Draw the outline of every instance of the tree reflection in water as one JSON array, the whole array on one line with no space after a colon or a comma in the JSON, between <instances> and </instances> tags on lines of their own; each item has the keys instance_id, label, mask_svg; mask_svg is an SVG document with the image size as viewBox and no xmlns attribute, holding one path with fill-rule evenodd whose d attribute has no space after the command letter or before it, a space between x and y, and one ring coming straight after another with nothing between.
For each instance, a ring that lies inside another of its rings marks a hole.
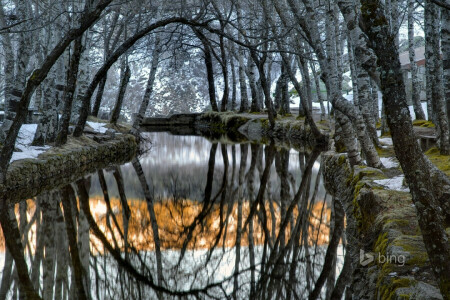
<instances>
[{"instance_id":1,"label":"tree reflection in water","mask_svg":"<svg viewBox=\"0 0 450 300\"><path fill-rule=\"evenodd\" d=\"M344 236L344 212L338 201L327 197L322 184L319 151L291 150L272 143L268 145L249 144L231 145L211 143L201 137L176 137L161 133L152 137L156 147L149 153L125 165L99 171L70 184L40 195L36 198L16 203L6 200L1 203L0 218L4 236L2 248L4 259L0 292L0 299L24 297L31 299L163 299L171 298L297 299L340 298L346 283L345 276L338 276L343 264L342 252Z\"/></svg>"}]
</instances>

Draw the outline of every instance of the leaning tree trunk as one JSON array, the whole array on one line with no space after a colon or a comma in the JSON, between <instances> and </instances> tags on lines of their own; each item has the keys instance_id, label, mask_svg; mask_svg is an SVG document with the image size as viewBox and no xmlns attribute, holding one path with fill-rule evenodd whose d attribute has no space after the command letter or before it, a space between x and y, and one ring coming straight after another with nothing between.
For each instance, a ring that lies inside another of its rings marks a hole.
<instances>
[{"instance_id":1,"label":"leaning tree trunk","mask_svg":"<svg viewBox=\"0 0 450 300\"><path fill-rule=\"evenodd\" d=\"M92 112L92 116L97 117L98 117L98 115L105 87L107 80L107 75L105 75L100 81L99 85L98 86L97 92L93 107Z\"/></svg>"},{"instance_id":2,"label":"leaning tree trunk","mask_svg":"<svg viewBox=\"0 0 450 300\"><path fill-rule=\"evenodd\" d=\"M443 225L443 218L439 203L434 193L428 161L422 151L417 141L412 124L406 99L406 95L398 53L398 49L395 44L394 36L390 34L389 27L382 9L383 5L379 0L363 0L361 9L364 29L369 39L370 46L375 52L378 58L378 64L381 70L381 85L387 118L393 141L396 155L399 160L409 186L417 212L424 243L440 288L441 292L446 299L450 298L450 250L448 238Z\"/></svg>"},{"instance_id":3,"label":"leaning tree trunk","mask_svg":"<svg viewBox=\"0 0 450 300\"><path fill-rule=\"evenodd\" d=\"M415 113L416 119L426 119L425 115L420 102L420 82L417 74L418 70L417 65L415 61L414 24L414 10L415 0L408 0L408 45L411 75L411 81L412 85L411 92L411 98Z\"/></svg>"},{"instance_id":4,"label":"leaning tree trunk","mask_svg":"<svg viewBox=\"0 0 450 300\"><path fill-rule=\"evenodd\" d=\"M66 87L64 91L63 100L63 112L61 120L61 125L56 140L56 146L61 146L67 142L67 137L69 129L69 124L71 115L72 107L72 103L74 98L74 94L76 87L78 70L82 49L82 38L80 37L75 40L72 56L70 59Z\"/></svg>"},{"instance_id":5,"label":"leaning tree trunk","mask_svg":"<svg viewBox=\"0 0 450 300\"><path fill-rule=\"evenodd\" d=\"M116 124L119 118L124 98L128 84L129 81L131 76L131 71L127 62L121 68L122 74L118 96L109 121L112 124Z\"/></svg>"},{"instance_id":6,"label":"leaning tree trunk","mask_svg":"<svg viewBox=\"0 0 450 300\"><path fill-rule=\"evenodd\" d=\"M151 96L153 91L153 87L156 76L161 51L160 44L160 40L158 35L155 40L154 47L155 47L152 54L151 68L144 96L140 105L139 110L133 122L132 133L136 135L142 122L149 104Z\"/></svg>"}]
</instances>

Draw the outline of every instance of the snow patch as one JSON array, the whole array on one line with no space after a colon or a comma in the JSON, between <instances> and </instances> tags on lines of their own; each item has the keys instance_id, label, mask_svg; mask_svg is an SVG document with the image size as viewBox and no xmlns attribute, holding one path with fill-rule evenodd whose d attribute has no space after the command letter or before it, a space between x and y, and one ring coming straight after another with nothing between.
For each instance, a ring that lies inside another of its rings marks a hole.
<instances>
[{"instance_id":1,"label":"snow patch","mask_svg":"<svg viewBox=\"0 0 450 300\"><path fill-rule=\"evenodd\" d=\"M101 133L105 133L106 132L108 128L105 127L106 123L100 123L88 121L86 122L93 130L93 131Z\"/></svg>"},{"instance_id":2,"label":"snow patch","mask_svg":"<svg viewBox=\"0 0 450 300\"><path fill-rule=\"evenodd\" d=\"M404 175L402 175L388 179L374 180L374 182L383 186L390 190L395 190L399 191L408 192L410 191L408 187L404 187L403 184Z\"/></svg>"},{"instance_id":3,"label":"snow patch","mask_svg":"<svg viewBox=\"0 0 450 300\"><path fill-rule=\"evenodd\" d=\"M395 158L389 157L380 157L380 161L381 161L385 168L395 168L399 166L399 164L396 160Z\"/></svg>"},{"instance_id":4,"label":"snow patch","mask_svg":"<svg viewBox=\"0 0 450 300\"><path fill-rule=\"evenodd\" d=\"M31 158L38 158L36 157L50 148L49 146L31 146L35 133L37 129L38 124L23 124L21 127L16 141L15 148L21 150L21 152L14 152L10 161L11 162L22 159Z\"/></svg>"},{"instance_id":5,"label":"snow patch","mask_svg":"<svg viewBox=\"0 0 450 300\"><path fill-rule=\"evenodd\" d=\"M386 138L379 138L380 143L381 143L388 146L393 146L393 143L392 138L388 138L388 137Z\"/></svg>"}]
</instances>

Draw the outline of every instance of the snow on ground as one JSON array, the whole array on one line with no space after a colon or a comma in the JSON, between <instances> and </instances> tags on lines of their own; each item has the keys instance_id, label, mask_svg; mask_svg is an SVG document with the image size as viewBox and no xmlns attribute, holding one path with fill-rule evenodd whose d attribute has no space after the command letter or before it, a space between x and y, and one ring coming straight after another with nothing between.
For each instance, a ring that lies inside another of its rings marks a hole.
<instances>
[{"instance_id":1,"label":"snow on ground","mask_svg":"<svg viewBox=\"0 0 450 300\"><path fill-rule=\"evenodd\" d=\"M10 162L17 160L29 158L36 158L40 154L44 152L50 148L49 146L31 146L37 127L37 124L23 124L19 132L18 137L16 141L15 148L20 150L23 152L13 152L12 158L11 158Z\"/></svg>"},{"instance_id":2,"label":"snow on ground","mask_svg":"<svg viewBox=\"0 0 450 300\"><path fill-rule=\"evenodd\" d=\"M374 183L380 184L388 189L393 190L401 191L405 192L409 192L410 191L408 187L404 187L403 185L404 175L402 175L387 179L375 180L374 179Z\"/></svg>"},{"instance_id":3,"label":"snow on ground","mask_svg":"<svg viewBox=\"0 0 450 300\"><path fill-rule=\"evenodd\" d=\"M393 146L393 143L392 138L386 137L384 138L379 138L380 143L381 143L387 146Z\"/></svg>"},{"instance_id":4,"label":"snow on ground","mask_svg":"<svg viewBox=\"0 0 450 300\"><path fill-rule=\"evenodd\" d=\"M395 168L399 166L399 164L397 160L395 158L391 157L380 157L380 159L385 168Z\"/></svg>"},{"instance_id":5,"label":"snow on ground","mask_svg":"<svg viewBox=\"0 0 450 300\"><path fill-rule=\"evenodd\" d=\"M106 132L108 128L105 127L106 123L100 123L88 121L86 122L95 132L104 133Z\"/></svg>"}]
</instances>

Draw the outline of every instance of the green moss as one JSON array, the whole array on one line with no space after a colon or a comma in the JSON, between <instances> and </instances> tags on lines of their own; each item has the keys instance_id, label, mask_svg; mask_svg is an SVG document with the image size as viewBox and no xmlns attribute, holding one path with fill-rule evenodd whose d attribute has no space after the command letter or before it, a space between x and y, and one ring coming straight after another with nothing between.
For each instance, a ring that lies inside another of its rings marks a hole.
<instances>
[{"instance_id":1,"label":"green moss","mask_svg":"<svg viewBox=\"0 0 450 300\"><path fill-rule=\"evenodd\" d=\"M305 117L298 116L297 115L296 120L303 120L304 122L305 118Z\"/></svg>"},{"instance_id":2,"label":"green moss","mask_svg":"<svg viewBox=\"0 0 450 300\"><path fill-rule=\"evenodd\" d=\"M450 176L450 156L448 155L441 155L439 149L435 147L434 147L432 148L431 148L427 151L425 153L433 164L435 164L438 168L444 172L449 176Z\"/></svg>"},{"instance_id":3,"label":"green moss","mask_svg":"<svg viewBox=\"0 0 450 300\"><path fill-rule=\"evenodd\" d=\"M385 255L386 254L386 250L388 243L387 232L384 232L378 236L376 243L375 241L374 252L375 252L381 255Z\"/></svg>"},{"instance_id":4,"label":"green moss","mask_svg":"<svg viewBox=\"0 0 450 300\"><path fill-rule=\"evenodd\" d=\"M270 127L269 120L267 119L259 119L259 121L261 124L263 129L269 129Z\"/></svg>"},{"instance_id":5,"label":"green moss","mask_svg":"<svg viewBox=\"0 0 450 300\"><path fill-rule=\"evenodd\" d=\"M393 147L387 147L381 148L377 147L376 149L379 156L382 157L393 157L395 156L395 152Z\"/></svg>"},{"instance_id":6,"label":"green moss","mask_svg":"<svg viewBox=\"0 0 450 300\"><path fill-rule=\"evenodd\" d=\"M377 121L376 125L376 129L381 129L381 122L379 121Z\"/></svg>"},{"instance_id":7,"label":"green moss","mask_svg":"<svg viewBox=\"0 0 450 300\"><path fill-rule=\"evenodd\" d=\"M433 122L425 120L418 119L413 121L413 125L416 126L430 128L434 128L435 126L435 124Z\"/></svg>"},{"instance_id":8,"label":"green moss","mask_svg":"<svg viewBox=\"0 0 450 300\"><path fill-rule=\"evenodd\" d=\"M385 286L381 299L397 299L395 291L399 288L405 288L413 286L416 284L416 281L412 279L404 277L400 278L393 279L389 285ZM409 299L410 295L408 294L403 294L406 298L404 299Z\"/></svg>"},{"instance_id":9,"label":"green moss","mask_svg":"<svg viewBox=\"0 0 450 300\"><path fill-rule=\"evenodd\" d=\"M417 266L424 266L429 261L427 252L423 243L423 239L420 235L414 236L402 235L395 239L392 243L392 245L401 247L406 252L410 253L411 257L406 264Z\"/></svg>"}]
</instances>

